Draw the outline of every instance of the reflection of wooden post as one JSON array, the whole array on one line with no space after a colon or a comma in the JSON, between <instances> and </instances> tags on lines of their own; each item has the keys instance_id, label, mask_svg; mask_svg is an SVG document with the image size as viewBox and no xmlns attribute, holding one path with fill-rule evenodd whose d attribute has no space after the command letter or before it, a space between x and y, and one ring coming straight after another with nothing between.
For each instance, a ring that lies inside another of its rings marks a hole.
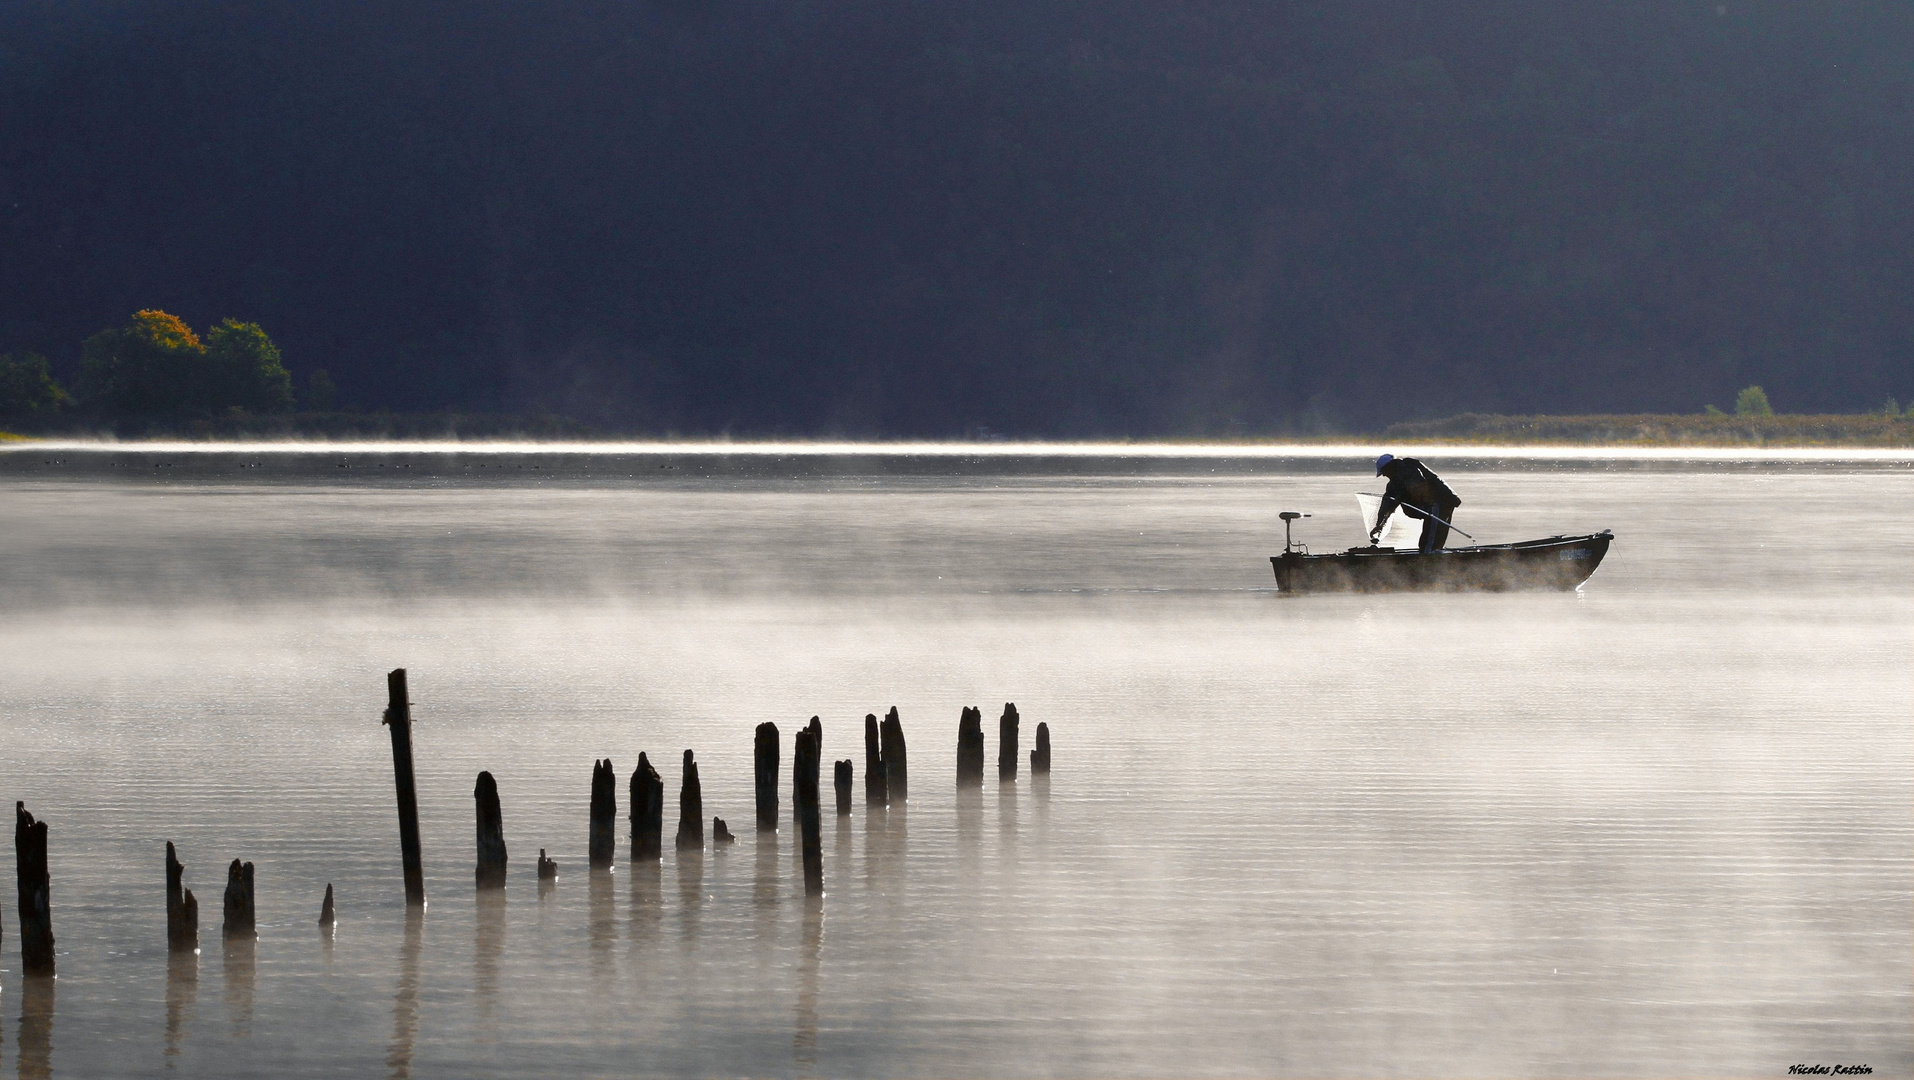
<instances>
[{"instance_id":1,"label":"reflection of wooden post","mask_svg":"<svg viewBox=\"0 0 1914 1080\"><path fill-rule=\"evenodd\" d=\"M981 786L984 772L984 738L981 728L981 710L974 707L963 707L960 716L957 755L957 783L958 787Z\"/></svg>"},{"instance_id":2,"label":"reflection of wooden post","mask_svg":"<svg viewBox=\"0 0 1914 1080\"><path fill-rule=\"evenodd\" d=\"M703 850L703 823L701 789L698 771L692 750L688 749L684 752L683 765L683 780L681 790L681 815L675 842L677 850Z\"/></svg>"},{"instance_id":3,"label":"reflection of wooden post","mask_svg":"<svg viewBox=\"0 0 1914 1080\"><path fill-rule=\"evenodd\" d=\"M866 797L868 803L887 805L889 800L881 749L881 732L877 716L868 713L865 719L866 779Z\"/></svg>"},{"instance_id":4,"label":"reflection of wooden post","mask_svg":"<svg viewBox=\"0 0 1914 1080\"><path fill-rule=\"evenodd\" d=\"M22 962L23 970L30 975L54 975L54 937L51 927L47 824L25 811L23 802L16 802L16 863Z\"/></svg>"},{"instance_id":5,"label":"reflection of wooden post","mask_svg":"<svg viewBox=\"0 0 1914 1080\"><path fill-rule=\"evenodd\" d=\"M475 789L477 862L475 875L477 888L505 888L507 873L507 848L503 837L501 804L495 779L489 771L482 771L478 773Z\"/></svg>"},{"instance_id":6,"label":"reflection of wooden post","mask_svg":"<svg viewBox=\"0 0 1914 1080\"><path fill-rule=\"evenodd\" d=\"M1031 753L1031 770L1033 775L1041 773L1046 774L1050 772L1051 762L1051 753L1050 734L1046 722L1040 722L1035 737L1036 744Z\"/></svg>"},{"instance_id":7,"label":"reflection of wooden post","mask_svg":"<svg viewBox=\"0 0 1914 1080\"><path fill-rule=\"evenodd\" d=\"M408 905L424 905L425 899L416 792L410 731L409 703L405 669L395 669L388 674L389 703L382 721L391 729L405 889Z\"/></svg>"},{"instance_id":8,"label":"reflection of wooden post","mask_svg":"<svg viewBox=\"0 0 1914 1080\"><path fill-rule=\"evenodd\" d=\"M1000 782L1015 782L1018 771L1018 730L1020 718L1014 703L1006 703L1000 721L1000 749L998 762Z\"/></svg>"},{"instance_id":9,"label":"reflection of wooden post","mask_svg":"<svg viewBox=\"0 0 1914 1080\"><path fill-rule=\"evenodd\" d=\"M806 895L822 895L823 889L819 808L819 731L814 725L798 733L794 750L795 768L795 799L797 807Z\"/></svg>"},{"instance_id":10,"label":"reflection of wooden post","mask_svg":"<svg viewBox=\"0 0 1914 1080\"><path fill-rule=\"evenodd\" d=\"M657 860L661 858L662 812L663 787L659 775L649 762L646 754L641 752L639 760L630 781L629 791L632 827L632 861Z\"/></svg>"},{"instance_id":11,"label":"reflection of wooden post","mask_svg":"<svg viewBox=\"0 0 1914 1080\"><path fill-rule=\"evenodd\" d=\"M882 723L880 731L881 751L888 801L893 804L908 801L907 761L905 742L897 709L893 706Z\"/></svg>"},{"instance_id":12,"label":"reflection of wooden post","mask_svg":"<svg viewBox=\"0 0 1914 1080\"><path fill-rule=\"evenodd\" d=\"M254 877L254 865L236 859L229 865L228 880L223 900L224 918L222 935L227 938L251 938L256 936Z\"/></svg>"},{"instance_id":13,"label":"reflection of wooden post","mask_svg":"<svg viewBox=\"0 0 1914 1080\"><path fill-rule=\"evenodd\" d=\"M197 902L191 891L183 887L183 865L178 861L174 844L168 841L166 849L168 947L172 952L190 952L198 947L198 911Z\"/></svg>"},{"instance_id":14,"label":"reflection of wooden post","mask_svg":"<svg viewBox=\"0 0 1914 1080\"><path fill-rule=\"evenodd\" d=\"M590 867L608 867L613 863L615 852L616 782L615 771L609 758L594 763L591 791L588 861Z\"/></svg>"},{"instance_id":15,"label":"reflection of wooden post","mask_svg":"<svg viewBox=\"0 0 1914 1080\"><path fill-rule=\"evenodd\" d=\"M776 724L768 721L758 725L755 731L754 755L755 807L757 829L761 832L768 831L776 832L777 826L777 779L779 759L779 733Z\"/></svg>"},{"instance_id":16,"label":"reflection of wooden post","mask_svg":"<svg viewBox=\"0 0 1914 1080\"><path fill-rule=\"evenodd\" d=\"M834 787L837 816L848 817L852 812L853 772L853 762L849 759L834 762Z\"/></svg>"}]
</instances>

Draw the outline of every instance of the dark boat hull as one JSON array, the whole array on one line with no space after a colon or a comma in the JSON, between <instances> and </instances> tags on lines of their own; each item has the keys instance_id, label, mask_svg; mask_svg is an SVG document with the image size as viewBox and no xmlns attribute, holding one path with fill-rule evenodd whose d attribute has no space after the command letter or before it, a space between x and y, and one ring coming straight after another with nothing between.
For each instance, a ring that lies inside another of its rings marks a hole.
<instances>
[{"instance_id":1,"label":"dark boat hull","mask_svg":"<svg viewBox=\"0 0 1914 1080\"><path fill-rule=\"evenodd\" d=\"M1430 591L1565 591L1577 589L1598 567L1607 552L1613 534L1606 531L1597 534L1569 537L1559 536L1513 544L1446 549L1427 553L1379 548L1357 548L1337 554L1310 555L1292 551L1271 558L1279 590L1284 593Z\"/></svg>"}]
</instances>

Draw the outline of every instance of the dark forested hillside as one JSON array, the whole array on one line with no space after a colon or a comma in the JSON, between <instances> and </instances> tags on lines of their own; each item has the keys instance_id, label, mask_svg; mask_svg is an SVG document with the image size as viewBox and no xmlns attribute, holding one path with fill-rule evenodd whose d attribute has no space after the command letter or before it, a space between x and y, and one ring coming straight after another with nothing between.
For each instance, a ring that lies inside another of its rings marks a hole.
<instances>
[{"instance_id":1,"label":"dark forested hillside","mask_svg":"<svg viewBox=\"0 0 1914 1080\"><path fill-rule=\"evenodd\" d=\"M608 426L690 432L951 435L974 427L1057 436L1363 426L1458 412L1694 411L1758 382L1784 411L1855 411L1914 389L1914 4L1882 2L1281 2L1277 0L233 0L0 0L0 349L42 352L71 374L84 337L154 307L201 326L229 316L270 329L298 385L325 367L349 405L557 412Z\"/></svg>"}]
</instances>

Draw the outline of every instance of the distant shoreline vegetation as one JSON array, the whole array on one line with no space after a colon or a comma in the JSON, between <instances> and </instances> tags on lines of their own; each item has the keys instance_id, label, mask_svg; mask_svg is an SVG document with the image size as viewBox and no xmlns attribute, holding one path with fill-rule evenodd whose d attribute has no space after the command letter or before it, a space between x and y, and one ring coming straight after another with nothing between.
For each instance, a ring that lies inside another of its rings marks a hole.
<instances>
[{"instance_id":1,"label":"distant shoreline vegetation","mask_svg":"<svg viewBox=\"0 0 1914 1080\"><path fill-rule=\"evenodd\" d=\"M296 394L278 348L260 325L227 318L200 337L178 318L161 310L142 310L121 327L98 332L84 341L80 375L72 392L58 383L46 359L34 353L0 354L0 444L47 436L208 441L385 441L500 440L629 441L637 432L601 430L563 416L439 412L341 411L336 408L337 389L322 368L310 371L304 391ZM1246 445L1372 443L1459 445L1685 448L1914 448L1914 411L1891 399L1867 414L1775 414L1763 387L1749 386L1738 393L1733 414L1709 405L1699 414L1515 415L1471 412L1440 419L1397 422L1378 432L1321 432L1199 437L1112 438L1141 445L1210 442ZM1006 436L972 425L968 437L930 441L1004 441ZM676 432L637 436L669 442L702 437ZM845 441L847 437L813 432L795 441Z\"/></svg>"}]
</instances>

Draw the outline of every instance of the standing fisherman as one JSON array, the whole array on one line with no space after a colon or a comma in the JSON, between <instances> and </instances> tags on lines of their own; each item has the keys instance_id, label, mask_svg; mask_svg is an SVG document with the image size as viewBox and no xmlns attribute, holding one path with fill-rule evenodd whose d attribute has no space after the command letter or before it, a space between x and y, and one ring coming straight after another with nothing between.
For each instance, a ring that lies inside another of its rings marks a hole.
<instances>
[{"instance_id":1,"label":"standing fisherman","mask_svg":"<svg viewBox=\"0 0 1914 1080\"><path fill-rule=\"evenodd\" d=\"M1385 452L1376 461L1376 475L1389 477L1376 521L1370 532L1371 544L1375 542L1398 504L1409 517L1424 521L1418 547L1421 552L1440 550L1446 542L1455 510L1462 502L1437 475L1417 459L1409 457L1398 458Z\"/></svg>"}]
</instances>

